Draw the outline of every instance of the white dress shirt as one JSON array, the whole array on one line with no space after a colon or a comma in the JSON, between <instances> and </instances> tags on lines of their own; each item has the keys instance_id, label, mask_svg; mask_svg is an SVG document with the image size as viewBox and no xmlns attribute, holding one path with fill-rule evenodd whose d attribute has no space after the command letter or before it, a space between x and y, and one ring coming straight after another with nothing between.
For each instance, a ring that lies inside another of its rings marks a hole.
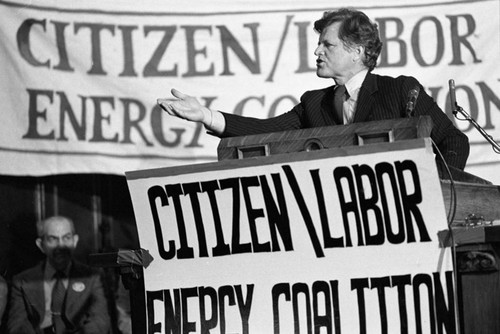
<instances>
[{"instance_id":1,"label":"white dress shirt","mask_svg":"<svg viewBox=\"0 0 500 334\"><path fill-rule=\"evenodd\" d=\"M343 107L343 116L344 114L343 124L349 124L353 122L355 112L357 104L358 95L362 84L369 70L362 70L355 75L345 84L346 90L350 97L344 102Z\"/></svg>"}]
</instances>

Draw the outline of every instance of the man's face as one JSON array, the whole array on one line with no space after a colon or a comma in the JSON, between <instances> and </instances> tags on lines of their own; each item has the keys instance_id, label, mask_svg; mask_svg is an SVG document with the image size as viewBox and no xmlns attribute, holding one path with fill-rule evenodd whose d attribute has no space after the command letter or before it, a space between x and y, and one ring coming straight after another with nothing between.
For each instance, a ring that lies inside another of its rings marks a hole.
<instances>
[{"instance_id":1,"label":"man's face","mask_svg":"<svg viewBox=\"0 0 500 334\"><path fill-rule=\"evenodd\" d=\"M71 260L73 252L78 242L78 235L75 235L72 230L71 225L68 221L61 219L56 219L45 222L43 237L37 239L37 245L40 249L47 257L48 260L56 270L64 270Z\"/></svg>"},{"instance_id":2,"label":"man's face","mask_svg":"<svg viewBox=\"0 0 500 334\"><path fill-rule=\"evenodd\" d=\"M319 77L326 78L333 78L339 84L343 84L348 81L351 77L359 71L359 66L358 62L359 58L359 52L354 48L346 48L343 42L339 39L338 34L340 22L337 22L325 28L319 37L318 45L314 53L317 57L317 68L316 72Z\"/></svg>"}]
</instances>

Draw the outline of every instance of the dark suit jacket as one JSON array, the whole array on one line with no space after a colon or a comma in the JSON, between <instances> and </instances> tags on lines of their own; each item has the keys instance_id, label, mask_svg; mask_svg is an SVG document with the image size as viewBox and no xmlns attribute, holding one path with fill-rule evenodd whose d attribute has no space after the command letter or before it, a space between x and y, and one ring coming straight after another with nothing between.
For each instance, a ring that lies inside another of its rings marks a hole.
<instances>
[{"instance_id":1,"label":"dark suit jacket","mask_svg":"<svg viewBox=\"0 0 500 334\"><path fill-rule=\"evenodd\" d=\"M109 333L110 321L104 289L100 272L85 265L73 262L70 272L69 281L64 311L64 316L72 329L67 333L104 334ZM44 289L43 285L44 261L36 266L17 275L13 278L9 312L7 322L8 334L22 334L41 333L39 327L44 315L45 306Z\"/></svg>"},{"instance_id":2,"label":"dark suit jacket","mask_svg":"<svg viewBox=\"0 0 500 334\"><path fill-rule=\"evenodd\" d=\"M6 308L8 295L8 287L7 283L4 278L0 275L0 325L1 327L4 312ZM1 332L1 328L0 326L0 330Z\"/></svg>"},{"instance_id":3,"label":"dark suit jacket","mask_svg":"<svg viewBox=\"0 0 500 334\"><path fill-rule=\"evenodd\" d=\"M363 122L406 117L406 105L408 98L408 92L417 85L420 87L420 93L415 106L415 116L429 115L433 122L431 137L436 144L448 165L461 169L465 167L469 152L469 145L467 136L457 129L435 102L424 90L420 83L414 77L400 76L396 78L368 73L360 89L354 118L354 122ZM300 103L287 113L268 119L244 118L237 115L224 113L226 124L225 132L220 137L239 136L306 128L336 125L333 109L333 96L334 86L318 90L308 91L302 95Z\"/></svg>"}]
</instances>

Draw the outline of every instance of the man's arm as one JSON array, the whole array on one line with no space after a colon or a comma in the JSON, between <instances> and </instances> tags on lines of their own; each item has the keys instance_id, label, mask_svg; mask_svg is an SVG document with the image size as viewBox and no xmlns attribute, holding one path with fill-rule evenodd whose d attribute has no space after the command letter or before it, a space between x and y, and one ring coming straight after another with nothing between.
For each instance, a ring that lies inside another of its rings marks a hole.
<instances>
[{"instance_id":1,"label":"man's arm","mask_svg":"<svg viewBox=\"0 0 500 334\"><path fill-rule=\"evenodd\" d=\"M441 137L443 138L436 143L438 148L447 164L456 168L463 170L465 167L469 153L470 148L469 144L468 137L459 130L453 126L441 126L431 134L431 139L435 133L436 137ZM440 132L444 135L441 135L437 132Z\"/></svg>"},{"instance_id":2,"label":"man's arm","mask_svg":"<svg viewBox=\"0 0 500 334\"><path fill-rule=\"evenodd\" d=\"M221 112L202 106L196 98L182 93L176 89L172 89L171 93L177 100L172 101L171 99L161 98L157 100L157 104L170 115L175 116L190 121L202 123L208 131L218 135L222 134L225 129L225 120Z\"/></svg>"},{"instance_id":3,"label":"man's arm","mask_svg":"<svg viewBox=\"0 0 500 334\"><path fill-rule=\"evenodd\" d=\"M454 126L452 122L431 97L421 88L419 97L416 106L416 115L428 115L432 118L433 126L431 133L431 137L438 148L444 159L447 164L463 171L469 154L469 142L467 136Z\"/></svg>"}]
</instances>

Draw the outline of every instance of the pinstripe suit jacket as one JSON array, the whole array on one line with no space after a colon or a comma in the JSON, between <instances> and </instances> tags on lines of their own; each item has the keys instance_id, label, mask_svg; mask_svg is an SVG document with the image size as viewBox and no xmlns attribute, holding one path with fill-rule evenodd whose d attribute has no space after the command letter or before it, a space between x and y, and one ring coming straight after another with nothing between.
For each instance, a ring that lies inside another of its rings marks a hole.
<instances>
[{"instance_id":1,"label":"pinstripe suit jacket","mask_svg":"<svg viewBox=\"0 0 500 334\"><path fill-rule=\"evenodd\" d=\"M433 122L431 137L449 165L463 170L469 153L468 137L455 127L451 121L435 102L424 90L420 83L414 77L400 76L396 78L368 73L362 85L358 96L357 105L354 117L354 122L364 122L407 117L405 113L408 93L417 84L420 88L420 93L415 106L415 116L429 115ZM226 124L225 130L221 137L239 136L306 128L336 125L333 109L333 99L334 85L320 90L308 91L301 96L300 103L287 113L267 119L259 119L224 113Z\"/></svg>"}]
</instances>

